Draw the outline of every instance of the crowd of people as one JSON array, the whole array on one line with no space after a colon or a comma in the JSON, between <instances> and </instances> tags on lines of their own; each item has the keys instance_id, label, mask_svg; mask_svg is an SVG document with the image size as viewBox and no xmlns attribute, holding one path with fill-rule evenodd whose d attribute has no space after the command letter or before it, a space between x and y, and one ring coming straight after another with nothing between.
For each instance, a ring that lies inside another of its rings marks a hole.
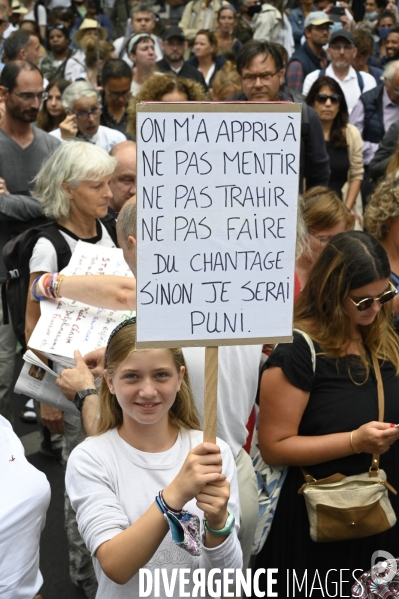
<instances>
[{"instance_id":1,"label":"crowd of people","mask_svg":"<svg viewBox=\"0 0 399 599\"><path fill-rule=\"evenodd\" d=\"M0 0L0 245L4 255L0 260L0 472L6 484L0 500L0 596L6 599L39 599L43 580L39 566L39 543L50 498L49 481L24 458L22 445L13 431L14 413L11 403L16 351L25 350L40 316L40 301L64 296L99 308L136 310L135 277L59 275L80 240L110 248L119 247L132 273L136 274L136 106L141 102L298 102L302 107L293 342L271 346L236 345L219 347L217 444L203 442L205 347L141 350L135 347L135 319L126 320L112 332L106 346L83 356L75 349L76 368L65 369L54 363L57 385L80 412L71 414L28 398L19 418L39 425L42 454L66 467L65 516L71 581L90 599L139 597L141 568L164 567L170 578L175 567L196 571L276 568L273 590L280 597L327 597L324 585L299 584L292 595L290 572L301 582L308 576L325 581L331 569L348 572L335 596L350 596L354 571L366 572L374 551L383 550L399 559L398 523L372 535L316 544L309 534L309 519L300 489L305 475L314 481L341 473L347 477L368 471L372 457L377 456L392 488L399 490L399 407L395 405L399 387L399 48L398 7L394 0L337 1L321 0L166 0L162 3L83 0ZM259 517L259 484L249 452L255 431L263 461L272 468L287 467L269 535L255 557L253 545ZM27 275L20 308L7 303L7 283L15 273L6 262L15 238L33 230L19 269ZM384 416L379 419L377 383L381 379L385 393ZM266 573L257 578L261 592L271 592ZM394 514L399 514L398 496L388 493ZM195 577L184 591L195 589Z\"/></svg>"}]
</instances>

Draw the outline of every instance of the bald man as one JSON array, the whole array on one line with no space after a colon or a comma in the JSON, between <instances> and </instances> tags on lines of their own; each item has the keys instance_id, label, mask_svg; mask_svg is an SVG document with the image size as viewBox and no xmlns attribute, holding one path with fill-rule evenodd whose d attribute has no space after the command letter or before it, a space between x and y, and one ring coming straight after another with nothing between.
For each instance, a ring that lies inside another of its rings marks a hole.
<instances>
[{"instance_id":1,"label":"bald man","mask_svg":"<svg viewBox=\"0 0 399 599\"><path fill-rule=\"evenodd\" d=\"M117 162L117 166L111 178L110 186L113 196L109 203L110 212L115 216L119 213L124 205L136 192L136 143L132 141L124 141L114 146L110 151L110 155L116 158Z\"/></svg>"}]
</instances>

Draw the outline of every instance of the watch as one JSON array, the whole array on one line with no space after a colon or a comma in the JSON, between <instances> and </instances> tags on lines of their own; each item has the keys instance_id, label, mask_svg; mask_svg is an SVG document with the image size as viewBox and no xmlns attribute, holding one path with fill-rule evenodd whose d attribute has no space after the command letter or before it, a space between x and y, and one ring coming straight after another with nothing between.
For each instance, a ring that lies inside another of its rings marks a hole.
<instances>
[{"instance_id":1,"label":"watch","mask_svg":"<svg viewBox=\"0 0 399 599\"><path fill-rule=\"evenodd\" d=\"M206 519L204 517L203 522L204 531L205 533L207 529L212 535L217 536L226 536L230 534L234 526L235 522L235 516L229 512L228 513L228 517L224 527L223 528L219 530L215 530L211 528L208 524Z\"/></svg>"},{"instance_id":2,"label":"watch","mask_svg":"<svg viewBox=\"0 0 399 599\"><path fill-rule=\"evenodd\" d=\"M90 395L97 394L98 396L98 392L96 388L92 389L88 389L77 392L74 398L74 403L77 409L80 411L82 410L83 404L86 397Z\"/></svg>"}]
</instances>

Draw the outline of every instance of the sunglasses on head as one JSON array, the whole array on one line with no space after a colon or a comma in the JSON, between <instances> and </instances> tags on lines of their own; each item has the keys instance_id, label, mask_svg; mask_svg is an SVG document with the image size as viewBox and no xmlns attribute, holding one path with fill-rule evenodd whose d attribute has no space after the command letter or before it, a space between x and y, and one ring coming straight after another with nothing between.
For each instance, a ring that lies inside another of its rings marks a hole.
<instances>
[{"instance_id":1,"label":"sunglasses on head","mask_svg":"<svg viewBox=\"0 0 399 599\"><path fill-rule=\"evenodd\" d=\"M316 101L322 104L325 104L329 99L331 103L332 104L336 104L340 103L341 98L340 95L336 94L329 95L325 94L317 94L315 100L316 98Z\"/></svg>"},{"instance_id":2,"label":"sunglasses on head","mask_svg":"<svg viewBox=\"0 0 399 599\"><path fill-rule=\"evenodd\" d=\"M369 298L365 298L357 302L350 298L349 298L351 302L355 305L358 311L364 311L368 309L373 305L374 301L378 301L382 305L390 301L398 294L397 290L390 281L390 289L379 296L374 298L370 297Z\"/></svg>"}]
</instances>

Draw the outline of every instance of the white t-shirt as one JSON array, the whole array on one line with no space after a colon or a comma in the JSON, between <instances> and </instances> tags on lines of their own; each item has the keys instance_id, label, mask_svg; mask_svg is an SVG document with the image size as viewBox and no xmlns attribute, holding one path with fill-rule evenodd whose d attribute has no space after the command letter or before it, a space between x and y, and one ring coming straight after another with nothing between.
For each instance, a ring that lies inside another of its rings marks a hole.
<instances>
[{"instance_id":1,"label":"white t-shirt","mask_svg":"<svg viewBox=\"0 0 399 599\"><path fill-rule=\"evenodd\" d=\"M78 49L72 57L67 60L65 67L64 76L67 81L75 82L78 79L85 79L86 75L85 53L82 49Z\"/></svg>"},{"instance_id":2,"label":"white t-shirt","mask_svg":"<svg viewBox=\"0 0 399 599\"><path fill-rule=\"evenodd\" d=\"M25 457L23 445L13 431L10 423L0 415L0 480L2 484L0 500L0 595L1 599L32 599L38 592L43 582L43 578L39 569L39 550L40 536L45 524L46 513L50 502L50 486L45 475L29 463Z\"/></svg>"},{"instance_id":3,"label":"white t-shirt","mask_svg":"<svg viewBox=\"0 0 399 599\"><path fill-rule=\"evenodd\" d=\"M33 249L29 264L30 274L37 272L55 273L58 269L56 250L50 240L43 237L38 240ZM115 244L103 224L99 221L97 221L97 227L99 234L95 239L95 244L97 244L108 247L115 247ZM72 254L79 239L78 237L72 234L68 234L65 229L59 231L67 242L70 247ZM86 239L82 241L90 242L91 241Z\"/></svg>"},{"instance_id":4,"label":"white t-shirt","mask_svg":"<svg viewBox=\"0 0 399 599\"><path fill-rule=\"evenodd\" d=\"M365 85L361 93L355 69L350 66L348 74L342 82L335 74L331 63L326 69L325 75L331 77L338 82L341 87L347 103L349 115L356 104L361 94L376 87L376 81L374 77L368 73L361 71L359 71ZM316 70L307 75L304 81L302 93L306 97L311 87L319 76L320 70Z\"/></svg>"},{"instance_id":5,"label":"white t-shirt","mask_svg":"<svg viewBox=\"0 0 399 599\"><path fill-rule=\"evenodd\" d=\"M100 125L97 132L94 136L89 140L97 146L102 148L108 152L117 144L126 141L126 136L118 130L112 129L108 127ZM61 132L59 128L58 128L50 132L50 134L58 139L63 143L67 143L67 141L62 139Z\"/></svg>"},{"instance_id":6,"label":"white t-shirt","mask_svg":"<svg viewBox=\"0 0 399 599\"><path fill-rule=\"evenodd\" d=\"M10 23L9 24L7 28L3 33L3 36L2 36L4 40L8 38L14 31L17 31L17 28Z\"/></svg>"},{"instance_id":7,"label":"white t-shirt","mask_svg":"<svg viewBox=\"0 0 399 599\"><path fill-rule=\"evenodd\" d=\"M37 22L39 26L46 26L47 24L47 14L46 10L44 6L39 4L38 7L37 13L38 17ZM25 15L24 14L23 20L29 20L36 21L34 13L34 9L32 9L32 10Z\"/></svg>"},{"instance_id":8,"label":"white t-shirt","mask_svg":"<svg viewBox=\"0 0 399 599\"><path fill-rule=\"evenodd\" d=\"M190 450L203 442L202 431L181 430L173 447L162 453L148 453L137 450L120 437L116 428L102 435L88 438L73 450L67 464L66 487L73 508L76 512L79 531L86 545L93 556L101 544L128 528L150 507L159 491L168 485L178 473ZM166 535L155 554L145 567L149 569L162 568L166 569L170 581L172 569L179 568L195 569L228 568L238 569L242 567L242 554L237 535L239 524L238 490L234 460L230 450L224 442L218 439L223 461L223 471L231 485L228 509L236 518L236 527L221 546L211 549L203 547L201 556L194 557L173 543L170 533ZM130 599L139 597L139 574L135 575L127 584L121 585L114 583L104 574L97 559L93 557L93 562L99 585L96 599ZM201 521L204 515L193 499L184 506L187 511L198 515ZM179 598L179 587L177 583L172 597ZM192 583L184 588L191 595ZM160 598L166 597L161 583Z\"/></svg>"},{"instance_id":9,"label":"white t-shirt","mask_svg":"<svg viewBox=\"0 0 399 599\"><path fill-rule=\"evenodd\" d=\"M230 447L235 458L245 443L248 433L246 426L255 401L258 383L260 361L262 349L262 345L241 345L239 346L220 346L218 353L219 366L218 373L217 436L224 440ZM204 385L205 363L205 347L184 347L183 352L189 375L196 406L202 420L204 412Z\"/></svg>"}]
</instances>

